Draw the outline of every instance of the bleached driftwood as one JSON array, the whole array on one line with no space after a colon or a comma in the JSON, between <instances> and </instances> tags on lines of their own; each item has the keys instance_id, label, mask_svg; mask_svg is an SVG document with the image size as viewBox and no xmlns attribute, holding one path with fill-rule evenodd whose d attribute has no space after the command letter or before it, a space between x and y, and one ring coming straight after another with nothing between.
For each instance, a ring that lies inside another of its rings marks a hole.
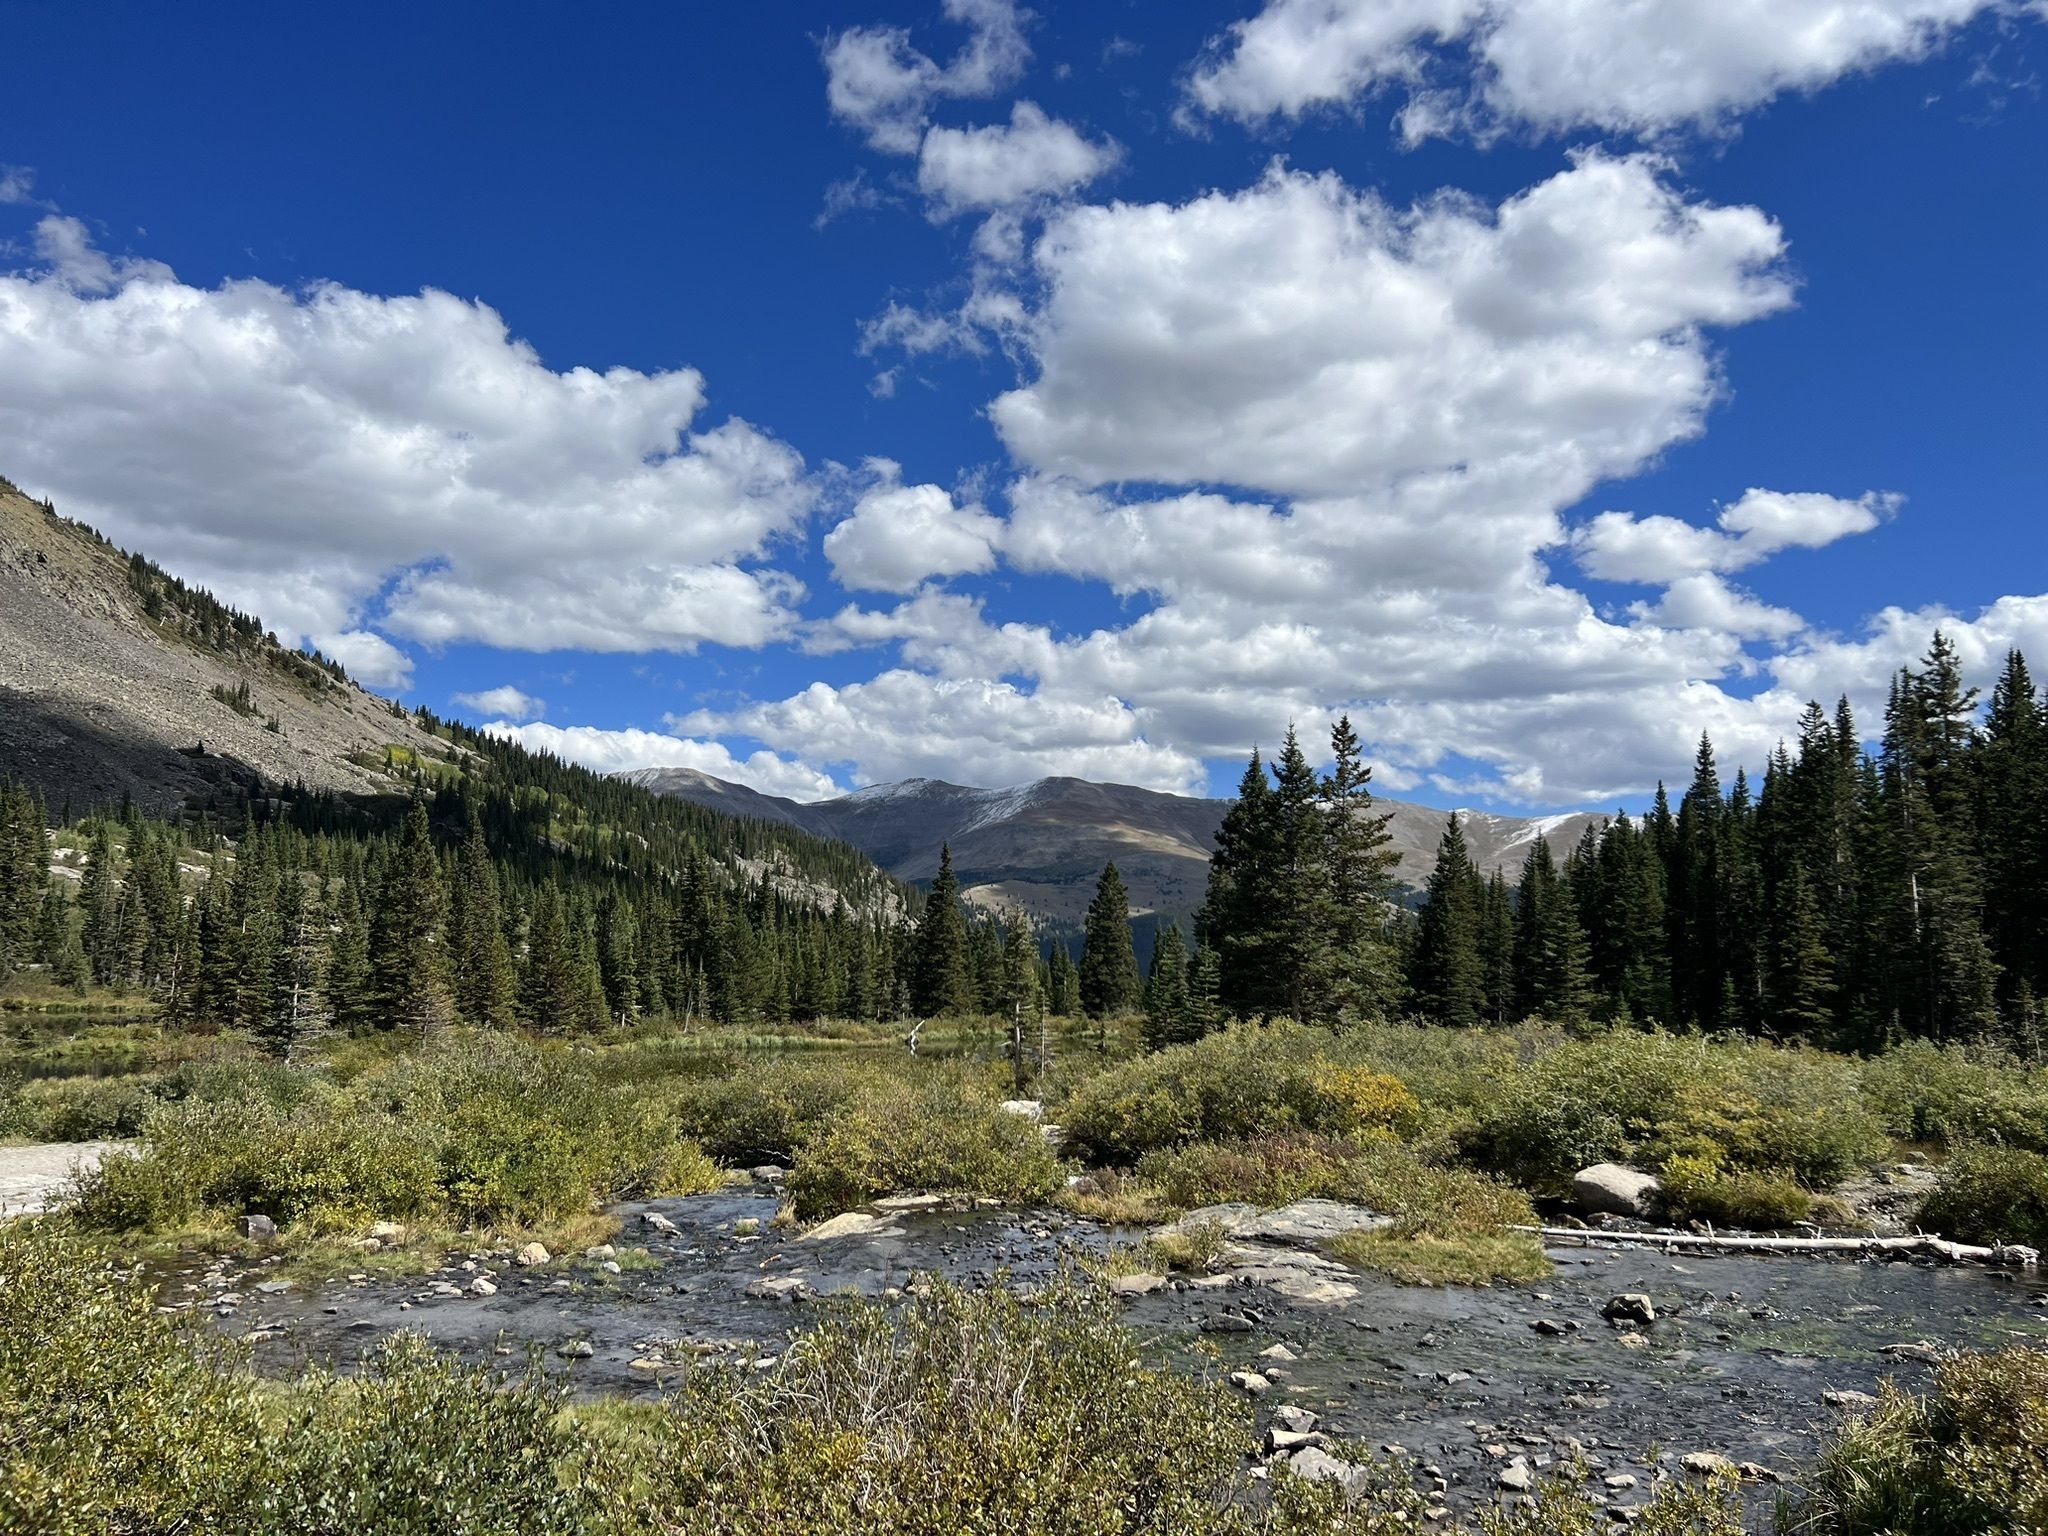
<instances>
[{"instance_id":1,"label":"bleached driftwood","mask_svg":"<svg viewBox=\"0 0 2048 1536\"><path fill-rule=\"evenodd\" d=\"M1736 1251L1822 1254L1831 1253L1870 1256L1919 1252L1928 1253L1953 1262L2033 1269L2041 1264L2040 1250L2020 1245L1983 1246L1964 1244L1925 1234L1897 1236L1786 1238L1681 1233L1668 1231L1639 1233L1552 1227L1518 1227L1514 1230L1536 1234L1547 1240L1568 1239L1589 1242L1615 1242L1672 1248L1710 1248Z\"/></svg>"}]
</instances>

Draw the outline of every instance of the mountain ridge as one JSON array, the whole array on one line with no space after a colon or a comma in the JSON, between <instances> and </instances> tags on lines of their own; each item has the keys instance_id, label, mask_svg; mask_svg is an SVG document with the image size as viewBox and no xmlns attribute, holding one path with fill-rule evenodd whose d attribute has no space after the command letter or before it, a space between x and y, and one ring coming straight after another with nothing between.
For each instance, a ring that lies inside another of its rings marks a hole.
<instances>
[{"instance_id":1,"label":"mountain ridge","mask_svg":"<svg viewBox=\"0 0 2048 1536\"><path fill-rule=\"evenodd\" d=\"M1061 776L993 790L924 777L876 785L817 802L800 802L731 783L696 769L655 767L622 771L616 776L657 792L849 842L898 878L926 885L937 872L941 844L949 845L965 899L991 913L1017 911L1065 925L1078 921L1104 863L1114 859L1131 895L1134 913L1186 914L1200 904L1217 829L1231 802ZM1483 873L1499 867L1512 875L1532 839L1541 835L1560 856L1605 817L1588 811L1526 819L1480 811L1460 812L1474 860ZM1376 796L1376 807L1393 815L1388 827L1399 858L1395 876L1411 891L1426 883L1449 811Z\"/></svg>"}]
</instances>

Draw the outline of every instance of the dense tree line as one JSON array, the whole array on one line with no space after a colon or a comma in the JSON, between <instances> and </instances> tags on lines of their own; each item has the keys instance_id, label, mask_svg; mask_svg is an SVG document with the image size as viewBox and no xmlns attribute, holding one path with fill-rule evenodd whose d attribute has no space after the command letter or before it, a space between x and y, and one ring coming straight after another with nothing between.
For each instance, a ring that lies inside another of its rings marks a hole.
<instances>
[{"instance_id":1,"label":"dense tree line","mask_svg":"<svg viewBox=\"0 0 2048 1536\"><path fill-rule=\"evenodd\" d=\"M1755 786L1741 769L1727 785L1707 738L1675 811L1661 784L1649 812L1592 825L1564 859L1533 837L1515 881L1477 869L1456 815L1448 820L1427 887L1412 922L1394 904L1391 854L1348 723L1336 729L1331 771L1317 778L1291 732L1270 769L1255 751L1219 836L1192 957L1177 927L1162 928L1144 998L1155 1041L1191 1038L1228 1016L1282 1015L1333 1022L1406 1013L1456 1026L1530 1018L1753 1032L1871 1050L1905 1037L2001 1040L2033 1055L2044 1046L2040 999L2048 983L2048 705L2020 653L2013 652L1982 711L1949 639L1936 634L1926 658L1893 679L1878 751L1869 753L1846 699L1830 712L1812 703Z\"/></svg>"},{"instance_id":2,"label":"dense tree line","mask_svg":"<svg viewBox=\"0 0 2048 1536\"><path fill-rule=\"evenodd\" d=\"M969 918L946 859L931 899L860 906L835 893L686 850L672 872L577 857L571 845L522 841L503 789L465 781L412 799L393 828L317 794L250 803L232 835L213 818L158 822L127 806L69 827L77 859L51 878L43 805L27 790L0 783L0 977L34 965L61 983L155 997L173 1026L196 1031L239 1030L283 1053L317 1035L393 1028L425 1033L450 1023L588 1035L653 1018L740 1025L918 1016L1079 1010L1079 976L1062 946L1045 958L1029 924ZM606 827L606 846L632 846Z\"/></svg>"},{"instance_id":3,"label":"dense tree line","mask_svg":"<svg viewBox=\"0 0 2048 1536\"><path fill-rule=\"evenodd\" d=\"M1409 967L1416 1011L1451 1024L1534 1014L1752 1031L1871 1050L1907 1036L1947 1040L2000 1038L2032 1054L2041 1047L2039 998L2048 974L2048 709L2020 652L2011 653L1980 722L1976 690L1965 688L1954 646L1939 634L1919 667L1903 669L1892 682L1879 751L1868 755L1848 704L1804 711L1796 745L1780 745L1755 791L1742 771L1724 788L1711 742L1702 738L1691 782L1674 813L1661 786L1650 813L1589 828L1561 867L1541 839L1532 844L1514 896L1473 869L1455 818L1444 833Z\"/></svg>"}]
</instances>

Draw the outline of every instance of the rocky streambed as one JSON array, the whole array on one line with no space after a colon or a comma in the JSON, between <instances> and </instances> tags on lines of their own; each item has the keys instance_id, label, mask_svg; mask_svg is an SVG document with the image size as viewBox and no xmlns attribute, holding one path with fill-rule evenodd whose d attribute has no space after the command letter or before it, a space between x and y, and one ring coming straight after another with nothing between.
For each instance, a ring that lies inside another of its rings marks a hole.
<instances>
[{"instance_id":1,"label":"rocky streambed","mask_svg":"<svg viewBox=\"0 0 2048 1536\"><path fill-rule=\"evenodd\" d=\"M1750 1495L1760 1508L1818 1447L1821 1432L1890 1376L1917 1384L1942 1350L2048 1341L2048 1284L2043 1278L1915 1262L1708 1256L1618 1246L1598 1234L1554 1250L1556 1276L1535 1285L1486 1289L1411 1287L1333 1266L1311 1247L1332 1216L1313 1209L1249 1217L1228 1251L1228 1272L1185 1281L1127 1277L1127 1320L1154 1358L1232 1378L1266 1426L1299 1456L1326 1457L1314 1435L1356 1439L1403 1456L1446 1512L1512 1496L1552 1466L1583 1458L1620 1520L1660 1476L1685 1476L1688 1456L1750 1464ZM763 1368L831 1292L889 1298L931 1271L965 1283L1036 1287L1072 1258L1136 1237L1048 1211L964 1208L925 1196L884 1202L804 1234L771 1227L780 1199L770 1181L715 1193L618 1207L623 1231L611 1243L572 1255L451 1250L428 1275L396 1280L343 1271L315 1282L281 1280L274 1260L192 1258L162 1270L164 1306L203 1313L253 1345L260 1368L286 1374L314 1361L350 1365L386 1333L409 1328L472 1359L504 1363L536 1353L583 1391L655 1396L682 1374L716 1362Z\"/></svg>"}]
</instances>

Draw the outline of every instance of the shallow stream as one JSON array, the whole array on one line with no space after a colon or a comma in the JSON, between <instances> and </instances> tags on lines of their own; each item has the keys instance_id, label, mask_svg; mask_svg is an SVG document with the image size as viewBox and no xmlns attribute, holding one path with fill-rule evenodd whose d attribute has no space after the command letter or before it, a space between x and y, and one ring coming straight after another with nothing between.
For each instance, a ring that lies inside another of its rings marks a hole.
<instances>
[{"instance_id":1,"label":"shallow stream","mask_svg":"<svg viewBox=\"0 0 2048 1536\"><path fill-rule=\"evenodd\" d=\"M1599 1245L1553 1249L1557 1275L1537 1285L1483 1289L1407 1287L1362 1274L1356 1298L1331 1304L1291 1300L1265 1288L1207 1282L1136 1298L1126 1317L1155 1356L1195 1370L1265 1369L1274 1383L1256 1407L1261 1422L1282 1401L1314 1408L1330 1432L1408 1453L1425 1488L1441 1478L1443 1502L1456 1510L1499 1497L1499 1472L1518 1454L1539 1471L1578 1450L1606 1477L1636 1476L1641 1486L1609 1495L1625 1508L1687 1452L1712 1450L1792 1478L1843 1410L1827 1403L1828 1392L1873 1392L1885 1376L1920 1385L1928 1365L1883 1352L1893 1345L1981 1348L2048 1339L2048 1280L1919 1262L1690 1255ZM767 1228L780 1202L771 1184L706 1195L620 1207L619 1274L580 1254L524 1270L502 1254L450 1252L444 1271L402 1281L349 1276L278 1290L267 1266L193 1260L164 1272L164 1303L211 1311L221 1329L253 1340L261 1368L284 1373L318 1361L349 1365L387 1332L411 1328L468 1357L502 1364L535 1350L583 1391L658 1396L665 1382L706 1362L775 1354L815 1305L746 1294L757 1281L791 1278L820 1296L844 1289L875 1297L925 1271L973 1284L1037 1285L1073 1250L1099 1251L1121 1235L1050 1211L881 1211L866 1232L817 1242ZM1634 1348L1600 1316L1605 1301L1622 1291L1648 1294L1659 1316ZM1261 1353L1277 1343L1299 1358L1277 1365ZM671 1234L641 1221L652 1210L675 1225ZM1761 1510L1775 1490L1758 1481L1751 1500ZM484 1275L496 1294L472 1294L471 1282Z\"/></svg>"}]
</instances>

